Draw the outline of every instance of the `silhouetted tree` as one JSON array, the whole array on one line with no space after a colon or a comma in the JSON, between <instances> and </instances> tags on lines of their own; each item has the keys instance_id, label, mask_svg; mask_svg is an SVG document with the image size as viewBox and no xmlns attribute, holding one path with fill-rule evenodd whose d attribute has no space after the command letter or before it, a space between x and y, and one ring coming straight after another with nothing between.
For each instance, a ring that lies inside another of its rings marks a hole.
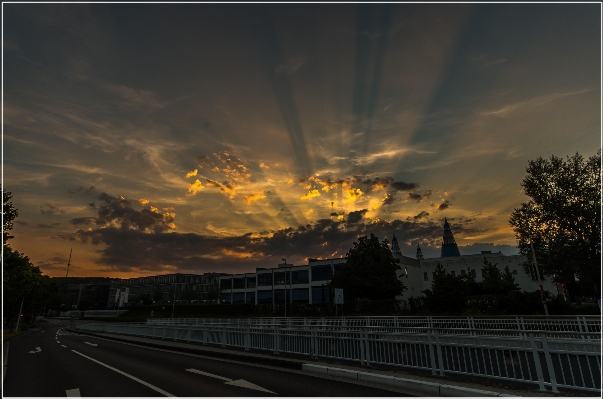
<instances>
[{"instance_id":1,"label":"silhouetted tree","mask_svg":"<svg viewBox=\"0 0 603 399\"><path fill-rule=\"evenodd\" d=\"M588 282L592 291L584 294L601 293L601 149L597 154L586 160L577 153L566 160L553 156L549 160L541 158L529 162L526 175L521 184L530 200L514 210L509 219L517 239L520 253L532 259L530 240L533 243L540 271L547 276L555 276L555 281L564 283L573 280L576 276L581 283Z\"/></svg>"},{"instance_id":2,"label":"silhouetted tree","mask_svg":"<svg viewBox=\"0 0 603 399\"><path fill-rule=\"evenodd\" d=\"M330 286L334 288L343 288L345 297L353 301L357 298L373 300L393 300L406 289L403 283L397 277L397 271L401 269L399 265L399 260L394 258L386 240L380 243L378 239L373 233L368 236L360 237L357 242L353 242L353 247L346 254L347 259L346 263L332 278Z\"/></svg>"}]
</instances>

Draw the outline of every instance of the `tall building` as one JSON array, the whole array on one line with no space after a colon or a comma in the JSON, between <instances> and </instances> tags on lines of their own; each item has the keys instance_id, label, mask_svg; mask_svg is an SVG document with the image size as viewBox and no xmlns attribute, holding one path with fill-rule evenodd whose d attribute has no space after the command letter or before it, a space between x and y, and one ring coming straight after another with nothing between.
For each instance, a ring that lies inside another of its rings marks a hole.
<instances>
[{"instance_id":1,"label":"tall building","mask_svg":"<svg viewBox=\"0 0 603 399\"><path fill-rule=\"evenodd\" d=\"M424 259L424 257L422 253L422 251L419 244L417 244L416 255L416 259L420 260L423 259Z\"/></svg>"},{"instance_id":2,"label":"tall building","mask_svg":"<svg viewBox=\"0 0 603 399\"><path fill-rule=\"evenodd\" d=\"M443 258L452 257L456 257L460 256L460 253L449 224L448 223L445 217L444 226L444 230L442 246L441 251L441 257Z\"/></svg>"}]
</instances>

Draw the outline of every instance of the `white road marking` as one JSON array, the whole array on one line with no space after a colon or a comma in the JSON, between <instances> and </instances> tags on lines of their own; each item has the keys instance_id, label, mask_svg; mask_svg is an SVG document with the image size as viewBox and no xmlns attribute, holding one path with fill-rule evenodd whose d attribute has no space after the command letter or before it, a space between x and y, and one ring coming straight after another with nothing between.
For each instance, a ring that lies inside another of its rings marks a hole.
<instances>
[{"instance_id":1,"label":"white road marking","mask_svg":"<svg viewBox=\"0 0 603 399\"><path fill-rule=\"evenodd\" d=\"M85 342L83 343L93 346L95 346L96 348L97 344L94 344L89 342Z\"/></svg>"},{"instance_id":2,"label":"white road marking","mask_svg":"<svg viewBox=\"0 0 603 399\"><path fill-rule=\"evenodd\" d=\"M67 348L65 345L61 345L62 347Z\"/></svg>"},{"instance_id":3,"label":"white road marking","mask_svg":"<svg viewBox=\"0 0 603 399\"><path fill-rule=\"evenodd\" d=\"M69 397L81 397L80 391L79 388L75 388L75 389L66 390L66 396Z\"/></svg>"},{"instance_id":4,"label":"white road marking","mask_svg":"<svg viewBox=\"0 0 603 399\"><path fill-rule=\"evenodd\" d=\"M237 386L241 387L275 394L276 393L269 390L242 379L236 380L232 380L232 379L216 375L206 372L194 369L186 369L186 371L218 379L225 380L225 384L230 385Z\"/></svg>"},{"instance_id":5,"label":"white road marking","mask_svg":"<svg viewBox=\"0 0 603 399\"><path fill-rule=\"evenodd\" d=\"M36 349L39 353L41 350L41 348L40 347L36 347Z\"/></svg>"},{"instance_id":6,"label":"white road marking","mask_svg":"<svg viewBox=\"0 0 603 399\"><path fill-rule=\"evenodd\" d=\"M60 344L60 341L57 340L56 342Z\"/></svg>"},{"instance_id":7,"label":"white road marking","mask_svg":"<svg viewBox=\"0 0 603 399\"><path fill-rule=\"evenodd\" d=\"M175 396L157 387L138 378L124 372L90 357L73 350L71 351L79 355L97 363L103 366L121 374L138 382L160 393L165 396L171 397Z\"/></svg>"},{"instance_id":8,"label":"white road marking","mask_svg":"<svg viewBox=\"0 0 603 399\"><path fill-rule=\"evenodd\" d=\"M224 380L231 383L232 379L216 375L206 372L194 369L186 369L186 371L206 376L223 380Z\"/></svg>"}]
</instances>

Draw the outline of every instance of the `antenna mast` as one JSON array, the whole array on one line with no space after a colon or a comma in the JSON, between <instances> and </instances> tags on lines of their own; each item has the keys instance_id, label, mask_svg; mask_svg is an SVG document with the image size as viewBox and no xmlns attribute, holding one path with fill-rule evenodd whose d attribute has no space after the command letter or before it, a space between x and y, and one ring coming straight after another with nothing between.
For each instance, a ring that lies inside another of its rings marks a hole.
<instances>
[{"instance_id":1,"label":"antenna mast","mask_svg":"<svg viewBox=\"0 0 603 399\"><path fill-rule=\"evenodd\" d=\"M72 252L72 247L70 250L69 260L68 261L67 269L66 278L68 275L70 265L70 261Z\"/></svg>"}]
</instances>

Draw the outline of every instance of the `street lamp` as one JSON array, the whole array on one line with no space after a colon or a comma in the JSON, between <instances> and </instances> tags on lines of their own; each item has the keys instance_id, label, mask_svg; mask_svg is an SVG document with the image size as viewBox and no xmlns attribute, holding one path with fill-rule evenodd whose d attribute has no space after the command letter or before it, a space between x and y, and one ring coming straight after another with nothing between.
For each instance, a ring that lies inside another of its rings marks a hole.
<instances>
[{"instance_id":1,"label":"street lamp","mask_svg":"<svg viewBox=\"0 0 603 399\"><path fill-rule=\"evenodd\" d=\"M287 266L286 259L281 259L284 261L285 267L285 301L285 310L284 315L286 319L287 299L286 301L287 286L286 282L287 272Z\"/></svg>"}]
</instances>

